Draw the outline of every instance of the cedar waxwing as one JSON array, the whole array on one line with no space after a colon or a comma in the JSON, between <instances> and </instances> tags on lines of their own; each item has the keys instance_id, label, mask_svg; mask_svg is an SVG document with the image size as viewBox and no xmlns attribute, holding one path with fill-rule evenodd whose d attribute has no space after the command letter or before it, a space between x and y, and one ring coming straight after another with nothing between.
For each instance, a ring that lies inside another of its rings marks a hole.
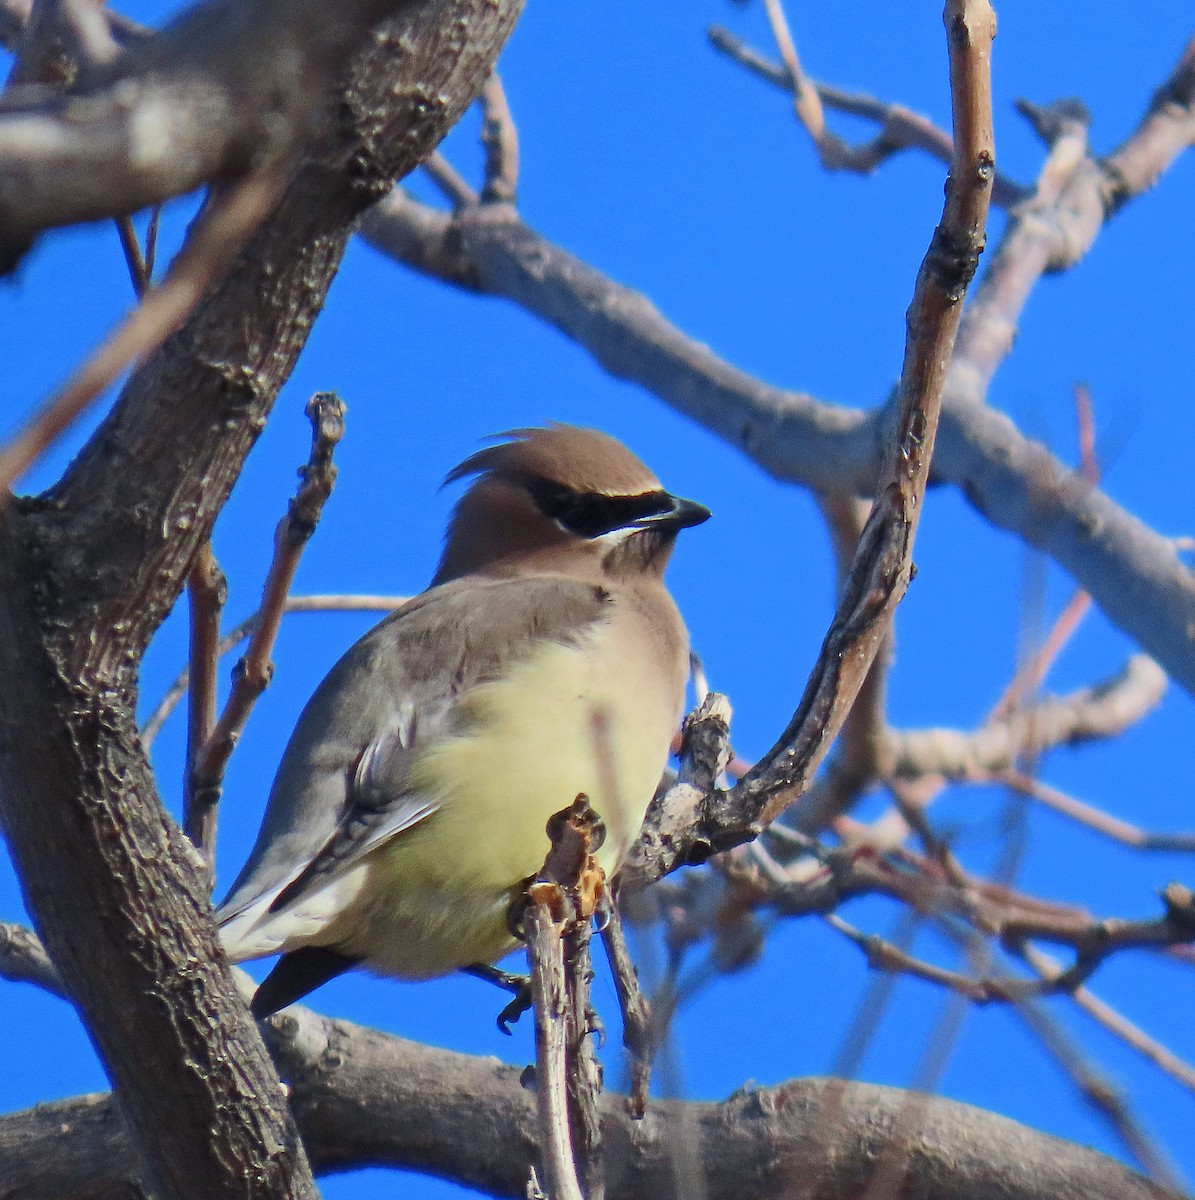
<instances>
[{"instance_id":1,"label":"cedar waxwing","mask_svg":"<svg viewBox=\"0 0 1195 1200\"><path fill-rule=\"evenodd\" d=\"M598 861L609 876L615 872L634 841L662 773L682 712L689 662L686 629L661 579L678 530L707 520L708 509L667 493L648 469L619 442L594 430L556 425L512 432L508 441L478 451L450 473L447 482L478 476L455 508L432 586L376 626L344 655L307 703L281 761L254 851L217 915L226 952L236 961L283 952L253 1000L254 1015L268 1015L354 965L406 979L422 979L497 960L515 946L506 916L529 878L541 868L549 848L546 822L584 793L606 826Z\"/></svg>"}]
</instances>

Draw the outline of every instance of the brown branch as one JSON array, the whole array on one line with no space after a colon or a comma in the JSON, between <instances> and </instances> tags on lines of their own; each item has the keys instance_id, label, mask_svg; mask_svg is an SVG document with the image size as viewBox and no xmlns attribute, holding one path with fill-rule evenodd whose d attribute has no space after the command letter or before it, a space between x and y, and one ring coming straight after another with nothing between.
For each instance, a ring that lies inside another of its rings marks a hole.
<instances>
[{"instance_id":1,"label":"brown branch","mask_svg":"<svg viewBox=\"0 0 1195 1200\"><path fill-rule=\"evenodd\" d=\"M143 298L151 283L151 276L141 249L131 217L122 216L115 219L115 223L135 294L139 300Z\"/></svg>"},{"instance_id":2,"label":"brown branch","mask_svg":"<svg viewBox=\"0 0 1195 1200\"><path fill-rule=\"evenodd\" d=\"M220 655L220 619L227 597L227 584L216 560L209 541L200 547L187 582L189 613L189 707L184 779L183 830L208 864L209 878L213 872L215 840L215 807L203 801L195 790L198 761L214 730L217 718L218 667Z\"/></svg>"},{"instance_id":3,"label":"brown branch","mask_svg":"<svg viewBox=\"0 0 1195 1200\"><path fill-rule=\"evenodd\" d=\"M589 952L589 924L602 895L605 879L593 856L605 835L599 818L581 795L570 808L553 816L547 827L552 844L542 871L527 888L517 915L528 954L535 1021L537 1110L539 1118L541 1162L548 1193L555 1200L605 1200L599 1110L601 1074L590 1044L589 982L592 975Z\"/></svg>"},{"instance_id":4,"label":"brown branch","mask_svg":"<svg viewBox=\"0 0 1195 1200\"><path fill-rule=\"evenodd\" d=\"M996 23L988 3L947 3L944 19L947 27L956 153L949 178L943 215L921 268L907 318L908 332L891 446L839 607L797 711L771 752L728 793L711 799L729 835L725 844L734 844L765 826L807 788L828 746L838 732L890 628L892 616L907 587L912 565L912 550L927 483L946 373L966 291L983 248L994 160L991 120L990 49Z\"/></svg>"},{"instance_id":5,"label":"brown branch","mask_svg":"<svg viewBox=\"0 0 1195 1200\"><path fill-rule=\"evenodd\" d=\"M575 1167L569 1111L568 1080L568 1044L565 1016L567 1000L562 928L552 917L549 900L540 903L533 895L523 915L524 938L531 968L531 985L535 1026L536 1068L536 1097L539 1122L541 1165L548 1194L555 1200L584 1200Z\"/></svg>"},{"instance_id":6,"label":"brown branch","mask_svg":"<svg viewBox=\"0 0 1195 1200\"><path fill-rule=\"evenodd\" d=\"M981 403L1000 355L1007 352L1024 299L1046 265L1059 268L1089 247L1104 219L1166 170L1195 127L1195 102L1183 88L1188 75L1180 66L1135 133L1107 160L1087 160L1051 203L1030 204L1014 213L1000 245L1043 242L1047 249L1028 254L1040 266L1014 287L1002 278L992 291L1005 300L963 321L946 395L968 400L944 406L934 459L934 477L957 487L990 522L1044 551L1089 592L1110 620L1141 645L1187 690L1195 693L1195 658L1187 632L1195 623L1195 579L1182 563L1174 540L1151 530L1019 432L1006 417ZM461 287L510 299L581 344L611 375L629 379L738 448L777 478L824 492L873 494L889 411L867 414L763 383L725 362L667 322L643 296L610 280L538 235L506 209L471 209L451 217L415 203L396 190L368 214L362 233L381 251L426 274ZM1124 159L1134 165L1123 177L1107 165ZM970 308L995 274L994 263L985 273ZM993 360L985 347L990 342L1003 347Z\"/></svg>"},{"instance_id":7,"label":"brown branch","mask_svg":"<svg viewBox=\"0 0 1195 1200\"><path fill-rule=\"evenodd\" d=\"M802 85L814 89L824 107L872 121L880 126L880 132L869 141L854 145L831 133L832 153L819 148L822 164L828 170L846 170L869 175L890 157L907 149L919 150L946 164L951 162L953 147L951 135L937 126L926 116L899 104L885 102L865 93L849 91L802 76ZM757 76L790 94L794 91L794 76L786 65L769 60L723 27L714 25L706 31L712 46ZM991 202L994 207L1010 208L1025 197L1027 190L997 171L994 178Z\"/></svg>"},{"instance_id":8,"label":"brown branch","mask_svg":"<svg viewBox=\"0 0 1195 1200\"><path fill-rule=\"evenodd\" d=\"M392 612L409 601L411 597L362 594L287 596L283 606L283 614L338 611L357 612ZM141 738L144 748L151 746L165 722L188 691L190 682L190 669L185 667L171 684L141 729ZM216 644L217 658L222 658L252 634L262 620L260 610L238 624Z\"/></svg>"},{"instance_id":9,"label":"brown branch","mask_svg":"<svg viewBox=\"0 0 1195 1200\"><path fill-rule=\"evenodd\" d=\"M431 1172L491 1195L525 1197L528 1163L537 1143L536 1101L520 1084L519 1068L419 1045L293 1007L265 1030L290 1088L290 1099L318 1172L384 1165ZM648 1126L625 1115L625 1098L607 1095L602 1106L610 1200L675 1197L674 1158L677 1144L694 1147L694 1176L703 1179L708 1200L781 1200L800 1180L802 1200L825 1200L862 1193L895 1128L905 1128L909 1092L836 1080L803 1079L768 1088L743 1089L722 1103L657 1101ZM1082 1196L1097 1200L1180 1200L1099 1152L1041 1134L981 1109L926 1096L907 1145L903 1193L925 1200L971 1200L998 1195L1004 1200L1056 1200L1060 1196ZM94 1096L56 1102L0 1119L0 1193L36 1200L129 1200L137 1159L111 1097Z\"/></svg>"},{"instance_id":10,"label":"brown branch","mask_svg":"<svg viewBox=\"0 0 1195 1200\"><path fill-rule=\"evenodd\" d=\"M431 155L423 165L424 172L451 204L458 208L476 206L479 202L479 195L445 158L438 152Z\"/></svg>"},{"instance_id":11,"label":"brown branch","mask_svg":"<svg viewBox=\"0 0 1195 1200\"><path fill-rule=\"evenodd\" d=\"M629 1056L629 1079L628 1111L633 1117L642 1118L647 1108L654 1043L651 1009L640 987L637 971L631 958L618 906L611 898L605 914L606 918L601 935L619 1001L623 1033L623 1044Z\"/></svg>"},{"instance_id":12,"label":"brown branch","mask_svg":"<svg viewBox=\"0 0 1195 1200\"><path fill-rule=\"evenodd\" d=\"M1046 697L1031 706L988 721L976 731L941 729L888 731L886 751L893 775L912 779L927 775L938 775L947 780L982 779L1014 769L1020 756L1085 741L1117 737L1155 708L1161 701L1167 685L1166 676L1153 660L1144 655L1134 655L1115 677L1063 697Z\"/></svg>"},{"instance_id":13,"label":"brown branch","mask_svg":"<svg viewBox=\"0 0 1195 1200\"><path fill-rule=\"evenodd\" d=\"M172 606L305 339L359 213L427 153L475 97L519 11L518 0L422 0L369 37L320 127L319 143L225 280L207 292L187 324L134 371L110 414L46 499L9 504L0 520L0 798L8 840L31 912L116 1087L161 1199L311 1194L303 1154L275 1074L223 962L194 852L164 815L133 719L138 665L149 639ZM340 21L322 8L318 34L335 46ZM262 79L260 44L246 37L244 49ZM235 3L220 7L218 16L244 17ZM274 29L272 2L260 28Z\"/></svg>"},{"instance_id":14,"label":"brown branch","mask_svg":"<svg viewBox=\"0 0 1195 1200\"><path fill-rule=\"evenodd\" d=\"M235 669L232 690L218 721L194 756L188 786L188 832L210 863L214 839L216 810L228 761L255 704L273 676L273 665L270 659L285 609L286 598L303 550L315 530L337 474L331 456L343 433L344 404L334 392L315 393L305 409L312 424L312 445L308 463L300 470L301 482L296 495L276 528L274 553L263 589L263 599L246 653Z\"/></svg>"},{"instance_id":15,"label":"brown branch","mask_svg":"<svg viewBox=\"0 0 1195 1200\"><path fill-rule=\"evenodd\" d=\"M1195 1067L1183 1060L1085 987L1080 987L1071 992L1071 1000L1094 1020L1152 1064L1195 1094ZM1042 977L1052 978L1062 973L1062 966L1051 956L1031 945L1024 944L1013 951Z\"/></svg>"},{"instance_id":16,"label":"brown branch","mask_svg":"<svg viewBox=\"0 0 1195 1200\"><path fill-rule=\"evenodd\" d=\"M256 226L263 220L279 196L287 175L278 169L268 169L248 175L207 206L161 284L150 289L139 304L77 370L73 377L46 401L0 451L0 498L5 494L44 451L108 388L127 367L147 356L184 322L209 286L226 272Z\"/></svg>"}]
</instances>

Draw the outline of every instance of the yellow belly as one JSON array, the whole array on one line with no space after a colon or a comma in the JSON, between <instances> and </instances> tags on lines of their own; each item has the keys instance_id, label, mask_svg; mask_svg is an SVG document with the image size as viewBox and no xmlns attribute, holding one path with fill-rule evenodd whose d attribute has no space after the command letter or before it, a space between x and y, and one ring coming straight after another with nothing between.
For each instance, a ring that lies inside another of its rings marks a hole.
<instances>
[{"instance_id":1,"label":"yellow belly","mask_svg":"<svg viewBox=\"0 0 1195 1200\"><path fill-rule=\"evenodd\" d=\"M608 875L617 869L634 840L663 771L682 703L675 681L641 655L622 655L602 640L611 637L607 624L583 647L546 643L502 680L477 687L462 699L460 732L429 749L417 760L411 775L412 788L441 804L429 818L380 847L366 861L367 874L356 901L333 926L351 932L343 947L366 958L375 969L408 978L427 978L475 962L491 962L514 947L505 916L526 879L541 868L548 849L547 820L584 793L605 824L607 837L597 857Z\"/></svg>"}]
</instances>

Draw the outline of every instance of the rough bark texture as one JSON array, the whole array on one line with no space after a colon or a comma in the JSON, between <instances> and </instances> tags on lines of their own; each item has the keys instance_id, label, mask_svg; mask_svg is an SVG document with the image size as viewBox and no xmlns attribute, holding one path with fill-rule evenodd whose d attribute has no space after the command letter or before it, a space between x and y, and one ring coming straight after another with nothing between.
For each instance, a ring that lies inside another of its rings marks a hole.
<instances>
[{"instance_id":1,"label":"rough bark texture","mask_svg":"<svg viewBox=\"0 0 1195 1200\"><path fill-rule=\"evenodd\" d=\"M708 1200L837 1200L862 1195L886 1160L901 1166L889 1196L920 1200L1162 1200L1172 1196L1109 1158L968 1105L866 1084L813 1079L739 1092L722 1103L653 1102L644 1122L628 1118L623 1096L605 1096L602 1124L609 1200L671 1200L684 1186L701 1183ZM282 1072L293 1088L292 1104L316 1171L336 1172L366 1165L385 1165L423 1170L499 1196L525 1196L527 1164L538 1154L535 1097L521 1086L518 1068L420 1045L297 1009L277 1021L272 1040ZM110 1098L93 1096L60 1102L0 1119L0 1195L18 1194L24 1200L129 1200L143 1193L127 1169L127 1141Z\"/></svg>"},{"instance_id":2,"label":"rough bark texture","mask_svg":"<svg viewBox=\"0 0 1195 1200\"><path fill-rule=\"evenodd\" d=\"M100 1052L161 1197L312 1195L301 1148L268 1059L217 951L199 865L160 805L133 719L139 656L181 589L193 557L222 506L322 303L356 216L433 148L481 87L520 7L518 0L423 0L374 33L329 113L326 133L288 190L276 214L258 233L227 280L204 301L191 320L133 375L110 415L56 488L44 498L7 504L0 522L0 786L9 841L31 911Z\"/></svg>"}]
</instances>

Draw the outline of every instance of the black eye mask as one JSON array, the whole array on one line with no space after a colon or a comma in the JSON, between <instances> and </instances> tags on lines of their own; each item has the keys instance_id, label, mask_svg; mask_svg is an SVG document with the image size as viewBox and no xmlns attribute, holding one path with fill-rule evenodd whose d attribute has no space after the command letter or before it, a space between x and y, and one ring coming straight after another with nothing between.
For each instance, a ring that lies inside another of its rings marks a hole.
<instances>
[{"instance_id":1,"label":"black eye mask","mask_svg":"<svg viewBox=\"0 0 1195 1200\"><path fill-rule=\"evenodd\" d=\"M583 538L593 539L616 530L631 527L650 518L664 516L676 510L676 499L662 489L630 496L575 491L563 485L541 478L525 480L525 486L542 513L558 522L561 526Z\"/></svg>"}]
</instances>

